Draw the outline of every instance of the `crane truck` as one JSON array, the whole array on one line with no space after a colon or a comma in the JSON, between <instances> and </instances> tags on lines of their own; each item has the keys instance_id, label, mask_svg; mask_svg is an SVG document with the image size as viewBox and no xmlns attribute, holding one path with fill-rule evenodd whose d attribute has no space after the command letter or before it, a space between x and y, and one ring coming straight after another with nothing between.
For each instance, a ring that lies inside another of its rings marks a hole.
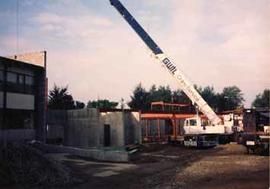
<instances>
[{"instance_id":1,"label":"crane truck","mask_svg":"<svg viewBox=\"0 0 270 189\"><path fill-rule=\"evenodd\" d=\"M110 0L111 5L116 8L116 9L132 28L139 36L147 46L151 50L155 57L168 72L171 76L175 78L178 83L179 83L180 87L198 109L200 111L207 117L210 123L208 124L203 124L202 121L198 115L194 117L185 120L184 129L185 132L184 137L184 145L187 146L201 147L214 146L218 144L218 135L222 135L226 133L229 129L224 125L222 125L222 121L201 96L194 87L194 86L189 80L183 73L182 70L178 69L174 63L171 60L161 49L142 27L136 20L129 12L119 0Z\"/></svg>"}]
</instances>

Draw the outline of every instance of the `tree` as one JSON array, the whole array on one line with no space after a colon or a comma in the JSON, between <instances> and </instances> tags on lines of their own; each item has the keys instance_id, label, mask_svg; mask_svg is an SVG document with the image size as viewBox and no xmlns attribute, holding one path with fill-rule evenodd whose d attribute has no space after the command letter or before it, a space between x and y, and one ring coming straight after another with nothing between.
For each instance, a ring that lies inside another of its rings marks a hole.
<instances>
[{"instance_id":1,"label":"tree","mask_svg":"<svg viewBox=\"0 0 270 189\"><path fill-rule=\"evenodd\" d=\"M256 95L256 97L252 104L253 107L270 107L270 90L268 89L266 89L262 92L264 93L258 93L260 94Z\"/></svg>"},{"instance_id":2,"label":"tree","mask_svg":"<svg viewBox=\"0 0 270 189\"><path fill-rule=\"evenodd\" d=\"M201 86L194 84L194 87L198 92L200 95L202 93L203 89Z\"/></svg>"},{"instance_id":3,"label":"tree","mask_svg":"<svg viewBox=\"0 0 270 189\"><path fill-rule=\"evenodd\" d=\"M229 86L224 88L222 93L218 95L218 110L221 111L232 110L237 108L243 105L244 100L245 101L243 97L243 94L240 89L236 86Z\"/></svg>"},{"instance_id":4,"label":"tree","mask_svg":"<svg viewBox=\"0 0 270 189\"><path fill-rule=\"evenodd\" d=\"M159 86L157 90L155 85L153 85L150 89L149 93L150 97L149 96L150 100L150 103L156 101L171 102L172 100L172 92L169 86Z\"/></svg>"},{"instance_id":5,"label":"tree","mask_svg":"<svg viewBox=\"0 0 270 189\"><path fill-rule=\"evenodd\" d=\"M187 96L182 90L175 90L177 91L173 91L172 94L172 98L174 103L184 103L188 104L192 102L191 101Z\"/></svg>"},{"instance_id":6,"label":"tree","mask_svg":"<svg viewBox=\"0 0 270 189\"><path fill-rule=\"evenodd\" d=\"M75 108L74 103L73 97L68 92L68 86L64 87L59 87L55 85L54 85L53 89L49 91L49 97L48 108L53 109L73 109Z\"/></svg>"},{"instance_id":7,"label":"tree","mask_svg":"<svg viewBox=\"0 0 270 189\"><path fill-rule=\"evenodd\" d=\"M151 106L151 102L158 101L168 102L181 103L191 103L191 101L183 91L181 90L172 91L169 86L159 86L158 89L156 85L152 85L149 91L145 90L141 84L137 85L131 97L131 101L127 104L132 108L143 110L149 110ZM208 86L204 87L204 88L200 86L194 85L194 87L200 94L213 110L221 112L227 110L232 110L240 106L242 106L244 101L243 94L240 89L236 86L230 86L223 89L222 93L215 93L214 87Z\"/></svg>"},{"instance_id":8,"label":"tree","mask_svg":"<svg viewBox=\"0 0 270 189\"><path fill-rule=\"evenodd\" d=\"M75 109L82 109L86 106L85 105L84 103L79 101L75 101Z\"/></svg>"},{"instance_id":9,"label":"tree","mask_svg":"<svg viewBox=\"0 0 270 189\"><path fill-rule=\"evenodd\" d=\"M108 101L110 100L104 99L102 100L92 101L88 101L87 106L87 108L92 108L107 109L111 109L116 108L116 107L118 104L118 102Z\"/></svg>"},{"instance_id":10,"label":"tree","mask_svg":"<svg viewBox=\"0 0 270 189\"><path fill-rule=\"evenodd\" d=\"M148 110L150 107L150 93L145 90L142 86L140 82L135 88L133 92L133 95L131 96L131 100L128 104L130 108L141 110Z\"/></svg>"},{"instance_id":11,"label":"tree","mask_svg":"<svg viewBox=\"0 0 270 189\"><path fill-rule=\"evenodd\" d=\"M200 92L202 97L206 102L207 102L212 109L217 109L218 107L218 93L217 95L213 87L207 86L206 87L202 89L202 87Z\"/></svg>"}]
</instances>

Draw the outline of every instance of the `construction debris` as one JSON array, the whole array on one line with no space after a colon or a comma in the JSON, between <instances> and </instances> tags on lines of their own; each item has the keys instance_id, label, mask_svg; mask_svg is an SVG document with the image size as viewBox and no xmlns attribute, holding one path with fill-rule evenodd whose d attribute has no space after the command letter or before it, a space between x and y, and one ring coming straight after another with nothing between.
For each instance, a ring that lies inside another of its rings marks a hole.
<instances>
[{"instance_id":1,"label":"construction debris","mask_svg":"<svg viewBox=\"0 0 270 189\"><path fill-rule=\"evenodd\" d=\"M11 185L17 185L19 184L26 187L29 186L58 186L70 184L77 182L79 182L79 179L75 179L72 175L71 170L62 164L47 157L39 150L28 145L22 144L9 144L5 147L0 147L0 186Z\"/></svg>"}]
</instances>

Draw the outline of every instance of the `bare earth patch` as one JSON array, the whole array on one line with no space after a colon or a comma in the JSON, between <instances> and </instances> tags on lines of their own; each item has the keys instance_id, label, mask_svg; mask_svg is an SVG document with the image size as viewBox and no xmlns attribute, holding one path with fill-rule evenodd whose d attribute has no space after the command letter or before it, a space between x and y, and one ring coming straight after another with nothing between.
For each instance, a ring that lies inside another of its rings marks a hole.
<instances>
[{"instance_id":1,"label":"bare earth patch","mask_svg":"<svg viewBox=\"0 0 270 189\"><path fill-rule=\"evenodd\" d=\"M246 154L246 150L243 146L235 144L229 144L225 145L221 145L215 148L202 150L194 149L188 149L179 146L163 145L144 145L130 163L112 163L98 162L65 155L60 158L56 155L60 161L69 166L75 175L83 180L83 184L77 184L67 188L124 188L150 188L174 188L210 188L217 189L215 188L254 189L265 189L269 188L269 156L259 156Z\"/></svg>"}]
</instances>

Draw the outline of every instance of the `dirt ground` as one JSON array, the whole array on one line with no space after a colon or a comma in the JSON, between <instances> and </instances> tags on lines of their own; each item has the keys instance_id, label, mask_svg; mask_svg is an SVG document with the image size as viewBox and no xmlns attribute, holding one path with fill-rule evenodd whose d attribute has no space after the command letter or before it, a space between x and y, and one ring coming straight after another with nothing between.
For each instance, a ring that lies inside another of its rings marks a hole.
<instances>
[{"instance_id":1,"label":"dirt ground","mask_svg":"<svg viewBox=\"0 0 270 189\"><path fill-rule=\"evenodd\" d=\"M179 146L163 145L144 145L130 163L108 163L91 161L72 156L60 154L54 154L54 157L60 159L73 170L75 176L83 180L81 183L67 188L76 188L103 188L121 189L132 188L158 188L186 188L184 189L193 188L214 189L218 188L223 189L227 188L242 189L269 189L269 156L264 156L250 155L246 154L246 150L243 146L235 144L221 145L212 149L196 150L198 149L188 149Z\"/></svg>"}]
</instances>

